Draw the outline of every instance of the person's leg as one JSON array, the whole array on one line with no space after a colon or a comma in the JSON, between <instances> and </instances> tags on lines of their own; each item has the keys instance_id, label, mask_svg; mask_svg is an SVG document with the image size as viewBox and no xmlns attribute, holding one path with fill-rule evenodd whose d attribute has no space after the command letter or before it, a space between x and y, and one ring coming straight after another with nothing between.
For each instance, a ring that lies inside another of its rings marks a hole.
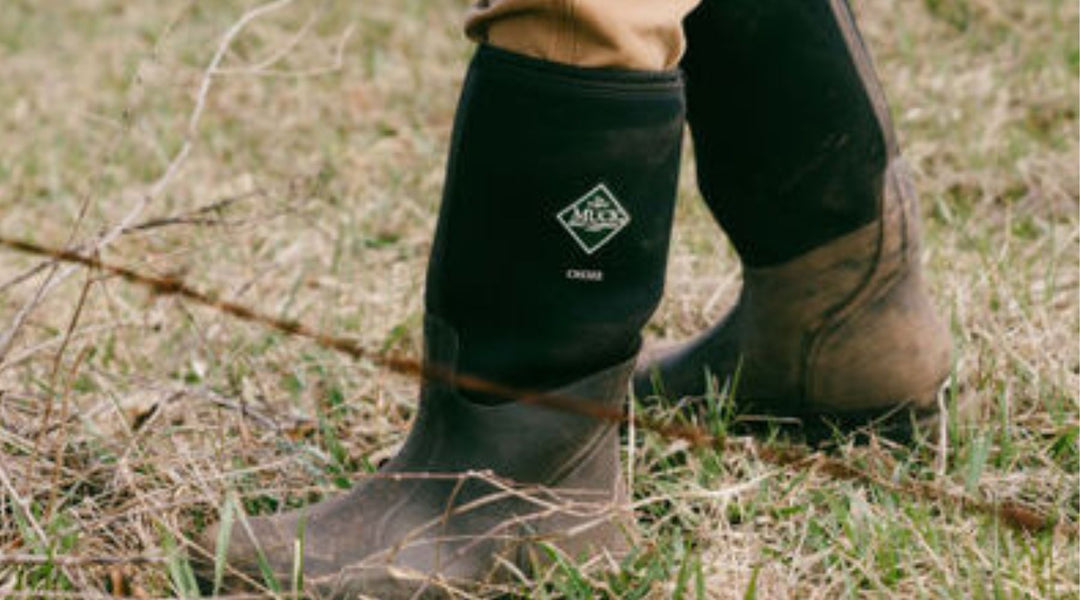
<instances>
[{"instance_id":1,"label":"person's leg","mask_svg":"<svg viewBox=\"0 0 1080 600\"><path fill-rule=\"evenodd\" d=\"M699 189L737 250L744 266L744 286L737 305L717 326L696 339L644 363L635 380L639 396L659 391L670 397L705 394L707 372L724 379L738 372L735 396L740 410L801 418L809 423L856 427L895 410L905 424L912 413L932 413L937 407L935 396L950 367L951 340L928 298L920 274L918 207L897 148L885 101L845 0L705 0L685 21L688 50L682 62L687 82L688 117L695 147Z\"/></svg>"},{"instance_id":2,"label":"person's leg","mask_svg":"<svg viewBox=\"0 0 1080 600\"><path fill-rule=\"evenodd\" d=\"M362 593L381 598L409 597L432 582L466 585L507 575L501 564L529 569L531 540L550 542L573 556L624 553L633 520L627 518L619 459L617 423L586 415L620 412L640 343L640 330L657 305L662 289L684 121L682 83L678 72L662 68L678 57L682 13L661 10L667 21L652 25L667 35L630 37L625 54L598 67L559 63L484 43L472 60L459 103L438 224L427 276L425 339L427 371L416 418L403 449L380 472L341 497L283 515L249 519L250 527L233 526L226 556L232 565L260 580L260 551L277 577L289 579L300 547L305 581L331 596ZM531 30L564 40L595 27L577 17L605 9L615 24L622 0L566 2L520 2L509 0L472 16L469 31L491 37L492 30L543 12L551 18L529 21ZM480 475L484 471L513 485L542 486L540 502L504 491ZM574 404L568 412L538 405L545 396ZM592 64L584 37L570 56ZM508 389L534 392L525 403ZM515 13L514 5L529 5L529 11Z\"/></svg>"},{"instance_id":3,"label":"person's leg","mask_svg":"<svg viewBox=\"0 0 1080 600\"><path fill-rule=\"evenodd\" d=\"M699 0L480 0L466 18L466 33L476 41L486 43L517 53L555 62L583 67L611 67L641 70L666 70L675 67L683 53L685 44L682 29L675 25L698 4Z\"/></svg>"}]
</instances>

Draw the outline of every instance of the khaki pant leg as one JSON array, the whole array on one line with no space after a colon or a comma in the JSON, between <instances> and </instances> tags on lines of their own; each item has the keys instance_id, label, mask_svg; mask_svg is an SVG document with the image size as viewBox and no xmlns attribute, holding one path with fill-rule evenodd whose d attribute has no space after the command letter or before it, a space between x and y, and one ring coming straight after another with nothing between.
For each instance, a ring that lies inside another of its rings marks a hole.
<instances>
[{"instance_id":1,"label":"khaki pant leg","mask_svg":"<svg viewBox=\"0 0 1080 600\"><path fill-rule=\"evenodd\" d=\"M700 0L478 0L466 17L466 32L472 39L532 57L584 67L613 67L644 70L662 70L672 68L678 63L685 46L681 24L683 17L695 7Z\"/></svg>"}]
</instances>

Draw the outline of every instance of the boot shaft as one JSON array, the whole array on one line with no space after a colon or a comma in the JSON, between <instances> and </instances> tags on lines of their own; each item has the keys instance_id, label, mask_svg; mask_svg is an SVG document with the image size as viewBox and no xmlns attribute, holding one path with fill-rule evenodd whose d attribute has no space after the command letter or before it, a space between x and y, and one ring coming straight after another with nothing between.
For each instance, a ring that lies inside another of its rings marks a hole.
<instances>
[{"instance_id":1,"label":"boot shaft","mask_svg":"<svg viewBox=\"0 0 1080 600\"><path fill-rule=\"evenodd\" d=\"M747 266L763 266L783 262L876 219L880 214L885 169L896 151L884 97L845 1L838 0L706 0L684 22L689 48L682 62L687 78L688 117L696 151L699 188Z\"/></svg>"},{"instance_id":2,"label":"boot shaft","mask_svg":"<svg viewBox=\"0 0 1080 600\"><path fill-rule=\"evenodd\" d=\"M519 388L548 389L633 357L640 344L640 329L654 311L662 292L684 121L682 86L678 73L576 68L482 47L473 61L464 88L452 145L444 198L428 271L426 310L455 331L459 344L457 371Z\"/></svg>"}]
</instances>

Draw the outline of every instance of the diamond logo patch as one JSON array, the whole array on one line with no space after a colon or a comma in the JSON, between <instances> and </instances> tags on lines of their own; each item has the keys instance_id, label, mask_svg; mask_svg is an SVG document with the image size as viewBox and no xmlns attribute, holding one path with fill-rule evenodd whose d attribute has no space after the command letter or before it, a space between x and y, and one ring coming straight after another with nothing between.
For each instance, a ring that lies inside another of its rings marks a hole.
<instances>
[{"instance_id":1,"label":"diamond logo patch","mask_svg":"<svg viewBox=\"0 0 1080 600\"><path fill-rule=\"evenodd\" d=\"M630 223L630 215L619 203L614 195L604 184L600 183L580 198L562 210L557 215L557 219L582 249L590 256L606 244Z\"/></svg>"}]
</instances>

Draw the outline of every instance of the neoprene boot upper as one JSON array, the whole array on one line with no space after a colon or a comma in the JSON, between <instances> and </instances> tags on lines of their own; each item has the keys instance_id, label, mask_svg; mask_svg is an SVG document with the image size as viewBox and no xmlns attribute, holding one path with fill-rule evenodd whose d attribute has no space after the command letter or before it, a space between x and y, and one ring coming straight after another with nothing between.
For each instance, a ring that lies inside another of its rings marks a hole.
<instances>
[{"instance_id":1,"label":"neoprene boot upper","mask_svg":"<svg viewBox=\"0 0 1080 600\"><path fill-rule=\"evenodd\" d=\"M281 515L246 519L231 528L226 555L231 566L254 581L261 581L260 554L284 589L301 572L306 590L324 597L351 598L363 595L385 599L452 596L455 589L477 591L480 584L501 582L547 559L541 543L565 553L571 559L618 557L626 551L633 528L619 466L618 421L640 343L640 327L651 315L661 294L684 117L680 75L567 67L482 47L473 59L458 108L443 201L429 269L425 319L426 374L417 415L405 444L396 457L345 495ZM211 530L203 545L211 548L220 532Z\"/></svg>"},{"instance_id":2,"label":"neoprene boot upper","mask_svg":"<svg viewBox=\"0 0 1080 600\"><path fill-rule=\"evenodd\" d=\"M662 296L685 109L678 73L579 68L533 59L484 46L478 56L484 68L471 70L458 116L438 229L428 270L427 312L439 316L458 332L461 348L459 367L463 373L518 387L544 389L570 381L636 355L641 343L640 332Z\"/></svg>"},{"instance_id":3,"label":"neoprene boot upper","mask_svg":"<svg viewBox=\"0 0 1080 600\"><path fill-rule=\"evenodd\" d=\"M733 395L741 412L793 417L850 428L894 412L932 413L937 407L935 396L950 367L951 339L929 300L921 275L919 211L908 173L899 156L884 97L848 7L843 0L706 0L684 23L689 46L683 64L687 80L688 118L694 142L699 188L714 215L732 241L743 263L743 288L735 308L712 329L686 344L652 353L639 370L635 385L639 397L659 392L669 397L702 396L709 376L738 383Z\"/></svg>"}]
</instances>

